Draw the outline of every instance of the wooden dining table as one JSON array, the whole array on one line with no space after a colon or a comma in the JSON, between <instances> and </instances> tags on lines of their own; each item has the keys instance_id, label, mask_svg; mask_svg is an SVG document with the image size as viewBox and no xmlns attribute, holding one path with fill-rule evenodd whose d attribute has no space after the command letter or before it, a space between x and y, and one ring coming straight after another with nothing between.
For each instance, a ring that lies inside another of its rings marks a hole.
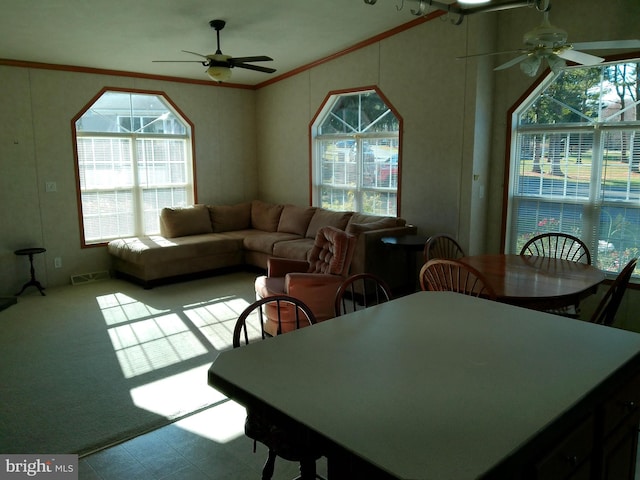
<instances>
[{"instance_id":1,"label":"wooden dining table","mask_svg":"<svg viewBox=\"0 0 640 480\"><path fill-rule=\"evenodd\" d=\"M548 257L512 254L485 254L463 257L460 261L473 267L483 274L496 293L498 301L524 307L545 310L576 305L585 298L595 293L599 284L605 280L604 272L591 265L567 260Z\"/></svg>"}]
</instances>

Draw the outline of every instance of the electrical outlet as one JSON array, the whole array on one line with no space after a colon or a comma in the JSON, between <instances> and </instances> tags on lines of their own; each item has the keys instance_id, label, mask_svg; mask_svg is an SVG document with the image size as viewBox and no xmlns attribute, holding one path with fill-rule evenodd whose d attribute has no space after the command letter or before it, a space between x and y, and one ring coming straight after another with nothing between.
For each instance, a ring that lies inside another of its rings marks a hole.
<instances>
[{"instance_id":1,"label":"electrical outlet","mask_svg":"<svg viewBox=\"0 0 640 480\"><path fill-rule=\"evenodd\" d=\"M54 260L54 267L57 268L61 268L62 266L62 261L61 257L55 257Z\"/></svg>"},{"instance_id":2,"label":"electrical outlet","mask_svg":"<svg viewBox=\"0 0 640 480\"><path fill-rule=\"evenodd\" d=\"M50 181L45 183L45 191L48 192L55 192L57 191L57 187L56 182L52 182Z\"/></svg>"}]
</instances>

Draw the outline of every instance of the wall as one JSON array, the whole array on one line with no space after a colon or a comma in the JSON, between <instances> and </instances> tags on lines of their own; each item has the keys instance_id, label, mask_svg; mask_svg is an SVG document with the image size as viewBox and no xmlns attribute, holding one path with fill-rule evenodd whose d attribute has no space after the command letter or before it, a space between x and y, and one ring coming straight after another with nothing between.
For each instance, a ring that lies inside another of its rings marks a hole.
<instances>
[{"instance_id":1,"label":"wall","mask_svg":"<svg viewBox=\"0 0 640 480\"><path fill-rule=\"evenodd\" d=\"M257 97L257 123L262 128L258 134L260 194L265 199L306 204L310 202L309 183L309 125L329 92L377 85L403 118L404 124L401 172L402 176L401 216L417 226L423 235L446 231L456 236L463 227L459 226L462 191L470 188L471 174L463 164L465 142L473 142L473 128L470 138L465 138L463 124L466 109L473 110L473 99L468 98L468 87L473 93L475 72L471 72L455 57L464 54L467 26L457 27L438 19L426 23L259 90ZM305 181L288 182L290 172ZM386 14L396 14L393 9Z\"/></svg>"},{"instance_id":2,"label":"wall","mask_svg":"<svg viewBox=\"0 0 640 480\"><path fill-rule=\"evenodd\" d=\"M0 213L0 296L13 295L29 278L28 258L14 256L14 250L30 246L43 246L47 252L34 258L37 279L46 286L69 284L71 275L108 270L111 264L105 247L81 248L76 196L73 149L70 120L104 87L109 86L165 92L195 126L195 149L198 201L202 203L232 203L254 198L257 193L255 106L255 91L114 76L0 66L0 126L0 200L3 207ZM57 182L57 192L44 192L47 181ZM54 257L62 257L62 268L54 268ZM37 294L37 290L31 288L26 293Z\"/></svg>"}]
</instances>

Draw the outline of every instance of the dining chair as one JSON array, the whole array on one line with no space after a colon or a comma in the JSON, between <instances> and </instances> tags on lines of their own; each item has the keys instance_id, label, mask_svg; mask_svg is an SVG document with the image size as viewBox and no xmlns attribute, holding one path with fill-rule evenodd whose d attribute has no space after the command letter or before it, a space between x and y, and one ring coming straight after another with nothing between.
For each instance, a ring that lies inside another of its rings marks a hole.
<instances>
[{"instance_id":1,"label":"dining chair","mask_svg":"<svg viewBox=\"0 0 640 480\"><path fill-rule=\"evenodd\" d=\"M558 232L546 233L535 236L525 243L520 252L521 255L526 255L548 257L562 259L591 265L591 255L588 248L584 242L578 238L572 235ZM578 318L580 313L580 307L578 302L574 305L570 305L544 311L555 314L572 318Z\"/></svg>"},{"instance_id":2,"label":"dining chair","mask_svg":"<svg viewBox=\"0 0 640 480\"><path fill-rule=\"evenodd\" d=\"M300 475L293 480L307 480L324 479L316 473L316 462L323 454L310 440L307 432L288 424L284 426L275 421L267 414L261 411L255 411L247 408L247 415L245 423L245 435L254 441L254 453L256 441L264 444L268 450L268 456L262 471L262 480L269 480L273 476L276 458L280 457L288 461L299 462L300 468ZM295 314L295 320L294 325L296 329L310 326L316 323L314 315L308 306L299 299L284 295L278 295L257 300L246 308L239 316L233 332L233 347L238 348L254 342L267 339L271 336L264 328L267 317L264 311L265 307L272 306L275 310L275 315L279 323L278 333L282 333L282 329L280 324L282 307L287 307L287 311L294 310ZM256 372L261 375L268 375L268 365L256 365Z\"/></svg>"},{"instance_id":3,"label":"dining chair","mask_svg":"<svg viewBox=\"0 0 640 480\"><path fill-rule=\"evenodd\" d=\"M535 236L525 243L520 252L521 255L528 255L558 258L587 264L591 265L591 254L586 244L581 240L573 235L558 232L554 233L546 233Z\"/></svg>"},{"instance_id":4,"label":"dining chair","mask_svg":"<svg viewBox=\"0 0 640 480\"><path fill-rule=\"evenodd\" d=\"M451 291L473 296L486 298L492 300L496 300L496 294L493 288L485 278L483 274L474 268L457 260L445 259L432 259L425 263L421 269L419 279L422 290L439 291Z\"/></svg>"},{"instance_id":5,"label":"dining chair","mask_svg":"<svg viewBox=\"0 0 640 480\"><path fill-rule=\"evenodd\" d=\"M455 239L451 236L446 234L437 234L428 238L425 244L423 252L424 260L425 263L432 259L457 259L465 256L465 252Z\"/></svg>"},{"instance_id":6,"label":"dining chair","mask_svg":"<svg viewBox=\"0 0 640 480\"><path fill-rule=\"evenodd\" d=\"M349 276L340 286L335 297L335 317L339 316L382 303L389 301L393 297L390 289L384 280L373 274L369 273L360 273Z\"/></svg>"},{"instance_id":7,"label":"dining chair","mask_svg":"<svg viewBox=\"0 0 640 480\"><path fill-rule=\"evenodd\" d=\"M249 344L253 341L260 340L274 336L269 330L265 328L268 318L275 318L277 327L275 331L275 335L283 333L282 325L285 320L290 321L294 330L315 324L316 320L309 307L302 301L296 298L285 295L276 295L257 300L247 307L240 315L235 324L232 343L234 348ZM272 309L272 317L267 316L267 308Z\"/></svg>"},{"instance_id":8,"label":"dining chair","mask_svg":"<svg viewBox=\"0 0 640 480\"><path fill-rule=\"evenodd\" d=\"M601 300L591 317L590 322L610 326L614 323L617 312L629 282L631 276L636 267L638 258L631 259L616 278Z\"/></svg>"}]
</instances>

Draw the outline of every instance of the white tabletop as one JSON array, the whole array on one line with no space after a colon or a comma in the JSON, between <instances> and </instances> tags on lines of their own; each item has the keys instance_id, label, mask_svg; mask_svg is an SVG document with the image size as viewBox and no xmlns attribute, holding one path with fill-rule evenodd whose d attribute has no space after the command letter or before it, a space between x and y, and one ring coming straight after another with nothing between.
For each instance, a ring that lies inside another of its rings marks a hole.
<instances>
[{"instance_id":1,"label":"white tabletop","mask_svg":"<svg viewBox=\"0 0 640 480\"><path fill-rule=\"evenodd\" d=\"M419 292L406 297L235 350L220 353L210 370L210 383L215 386L217 377L256 397L370 463L401 479L478 479L574 405L615 370L640 352L640 335L629 332L449 292Z\"/></svg>"}]
</instances>

